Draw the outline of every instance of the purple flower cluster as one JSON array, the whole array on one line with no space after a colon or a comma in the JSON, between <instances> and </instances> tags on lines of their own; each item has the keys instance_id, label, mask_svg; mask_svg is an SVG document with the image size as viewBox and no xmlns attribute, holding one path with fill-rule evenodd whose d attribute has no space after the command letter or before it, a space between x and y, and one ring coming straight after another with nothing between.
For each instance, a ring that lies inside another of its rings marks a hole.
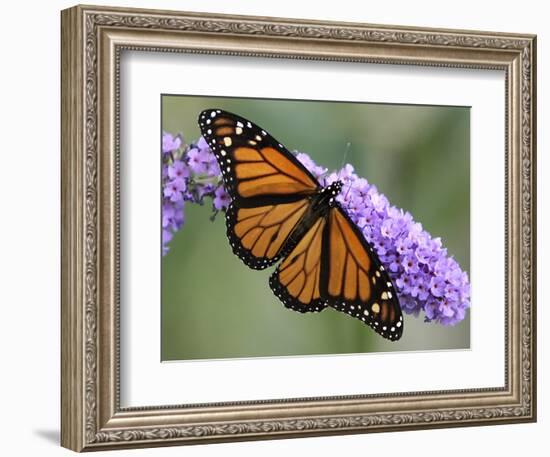
<instances>
[{"instance_id":1,"label":"purple flower cluster","mask_svg":"<svg viewBox=\"0 0 550 457\"><path fill-rule=\"evenodd\" d=\"M463 320L470 305L470 286L468 276L442 245L440 238L432 238L409 213L390 205L389 200L365 179L357 176L352 165L348 164L337 172L327 174L327 169L319 166L305 153L296 152L297 159L325 186L339 179L344 183L344 188L338 199L351 218L358 226L377 252L381 261L389 272L398 293L401 306L404 312L418 316L422 310L426 321L434 321L444 325L453 325ZM223 186L218 165L205 140L201 137L196 144L185 145L181 135L175 136L164 132L162 149L163 159L163 207L162 211L163 237L163 255L168 252L168 244L174 233L182 227L184 220L184 202L203 204L206 196L212 198L212 206L215 213L227 209L230 199Z\"/></svg>"},{"instance_id":2,"label":"purple flower cluster","mask_svg":"<svg viewBox=\"0 0 550 457\"><path fill-rule=\"evenodd\" d=\"M174 136L164 131L162 139L162 185L163 191L162 214L162 251L164 256L169 250L168 244L176 233L184 225L184 208L185 202L204 204L204 197L211 197L214 210L218 211L226 209L230 201L223 187L217 162L203 137L195 144L186 145L181 135Z\"/></svg>"},{"instance_id":3,"label":"purple flower cluster","mask_svg":"<svg viewBox=\"0 0 550 457\"><path fill-rule=\"evenodd\" d=\"M390 275L397 290L400 304L404 312L418 316L420 311L424 311L426 321L434 321L444 325L454 325L463 320L467 309L470 305L470 286L467 273L462 271L455 259L451 257L443 246L440 238L433 238L419 223L414 221L411 214L391 205L386 197L365 179L357 176L354 172L354 168L349 164L339 171L326 176L318 175L316 169L311 167L311 159L300 154L297 158L318 177L325 186L339 179L344 183L343 190L337 199L347 211L350 217L361 229L366 239L372 244Z\"/></svg>"}]
</instances>

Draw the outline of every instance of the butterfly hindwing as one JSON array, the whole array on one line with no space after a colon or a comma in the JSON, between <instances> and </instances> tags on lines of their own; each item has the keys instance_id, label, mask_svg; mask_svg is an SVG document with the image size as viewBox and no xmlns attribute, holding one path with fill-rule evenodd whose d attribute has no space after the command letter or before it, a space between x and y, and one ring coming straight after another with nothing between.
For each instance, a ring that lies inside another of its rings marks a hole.
<instances>
[{"instance_id":1,"label":"butterfly hindwing","mask_svg":"<svg viewBox=\"0 0 550 457\"><path fill-rule=\"evenodd\" d=\"M371 326L380 335L391 340L396 340L401 337L403 330L403 317L396 293L391 280L374 250L366 240L361 232L340 206L336 206L329 211L327 218L326 234L323 239L324 260L321 280L322 294L326 297L329 304L336 309L352 316Z\"/></svg>"},{"instance_id":2,"label":"butterfly hindwing","mask_svg":"<svg viewBox=\"0 0 550 457\"><path fill-rule=\"evenodd\" d=\"M235 202L240 203L245 200L259 199L265 201L275 197L281 198L311 195L319 190L318 181L285 147L264 130L244 118L221 110L212 109L203 111L199 116L199 124L203 136L216 157L223 177L225 188Z\"/></svg>"},{"instance_id":3,"label":"butterfly hindwing","mask_svg":"<svg viewBox=\"0 0 550 457\"><path fill-rule=\"evenodd\" d=\"M321 294L321 288L320 281L321 277L323 236L325 231L326 218L318 218L295 246L270 277L270 287L286 307L301 312L311 312L320 311L327 306Z\"/></svg>"},{"instance_id":4,"label":"butterfly hindwing","mask_svg":"<svg viewBox=\"0 0 550 457\"><path fill-rule=\"evenodd\" d=\"M304 198L296 201L243 208L232 202L226 213L227 235L234 253L248 266L255 269L263 269L272 265L288 252L289 247L287 241L290 235L302 219L308 208L309 201Z\"/></svg>"},{"instance_id":5,"label":"butterfly hindwing","mask_svg":"<svg viewBox=\"0 0 550 457\"><path fill-rule=\"evenodd\" d=\"M401 337L403 329L403 318L396 294L391 281L375 252L342 208L337 206L329 210L327 215L318 219L304 235L270 277L270 287L283 303L287 307L300 312L320 311L328 305L336 309L360 320L371 327L383 337L395 341Z\"/></svg>"}]
</instances>

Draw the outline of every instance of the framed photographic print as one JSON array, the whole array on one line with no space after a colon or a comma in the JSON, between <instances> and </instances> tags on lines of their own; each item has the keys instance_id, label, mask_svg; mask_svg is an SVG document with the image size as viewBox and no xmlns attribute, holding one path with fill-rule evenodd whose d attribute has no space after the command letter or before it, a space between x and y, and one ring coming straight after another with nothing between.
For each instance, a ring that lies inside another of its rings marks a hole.
<instances>
[{"instance_id":1,"label":"framed photographic print","mask_svg":"<svg viewBox=\"0 0 550 457\"><path fill-rule=\"evenodd\" d=\"M536 420L535 216L535 36L525 35L146 10L78 6L62 11L62 445L77 451L271 438L520 422Z\"/></svg>"}]
</instances>

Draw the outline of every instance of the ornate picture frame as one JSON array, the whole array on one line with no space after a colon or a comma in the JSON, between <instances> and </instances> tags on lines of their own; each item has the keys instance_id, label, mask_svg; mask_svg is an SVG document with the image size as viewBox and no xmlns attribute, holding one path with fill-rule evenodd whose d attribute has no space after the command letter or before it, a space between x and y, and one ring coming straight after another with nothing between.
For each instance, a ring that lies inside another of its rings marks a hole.
<instances>
[{"instance_id":1,"label":"ornate picture frame","mask_svg":"<svg viewBox=\"0 0 550 457\"><path fill-rule=\"evenodd\" d=\"M62 446L78 451L275 438L527 422L536 421L536 70L536 36L528 35L359 24L87 6L78 6L62 11L61 189L62 193L62 385ZM120 403L120 253L119 126L120 56L125 50L318 60L496 70L505 71L505 214L505 342L504 387L456 390L306 398L149 407L123 408Z\"/></svg>"}]
</instances>

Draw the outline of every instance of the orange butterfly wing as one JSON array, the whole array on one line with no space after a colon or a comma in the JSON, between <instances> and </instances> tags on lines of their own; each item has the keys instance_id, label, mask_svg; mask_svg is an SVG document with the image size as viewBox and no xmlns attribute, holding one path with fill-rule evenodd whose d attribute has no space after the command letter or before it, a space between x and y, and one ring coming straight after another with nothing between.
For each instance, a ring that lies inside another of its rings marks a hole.
<instances>
[{"instance_id":1,"label":"orange butterfly wing","mask_svg":"<svg viewBox=\"0 0 550 457\"><path fill-rule=\"evenodd\" d=\"M199 116L199 126L204 137L214 153L222 173L225 188L232 198L232 202L226 213L227 234L234 253L250 268L262 269L272 265L286 254L291 247L289 240L308 212L310 203L309 197L315 195L320 188L317 180L288 150L264 130L242 117L220 110L204 110Z\"/></svg>"},{"instance_id":2,"label":"orange butterfly wing","mask_svg":"<svg viewBox=\"0 0 550 457\"><path fill-rule=\"evenodd\" d=\"M264 130L249 121L234 114L218 110L206 110L199 115L199 123L202 133L217 159L227 190L233 199L242 203L246 200L258 200L279 197L283 202L286 196L294 199L316 193L320 189L316 179L287 149Z\"/></svg>"},{"instance_id":3,"label":"orange butterfly wing","mask_svg":"<svg viewBox=\"0 0 550 457\"><path fill-rule=\"evenodd\" d=\"M295 202L273 204L247 208L242 208L233 202L229 207L226 214L227 235L234 253L247 265L255 269L263 269L275 263L287 253L290 247L288 243L290 237L304 216L309 206L309 200L299 200Z\"/></svg>"},{"instance_id":4,"label":"orange butterfly wing","mask_svg":"<svg viewBox=\"0 0 550 457\"><path fill-rule=\"evenodd\" d=\"M372 247L366 240L364 236L342 208L337 206L329 211L327 224L328 228L326 237L324 241L324 248L327 253L327 262L323 266L323 275L322 282L328 303L333 307L358 319L369 325L382 336L391 340L396 340L401 337L403 330L403 318L397 295L390 278Z\"/></svg>"},{"instance_id":5,"label":"orange butterfly wing","mask_svg":"<svg viewBox=\"0 0 550 457\"><path fill-rule=\"evenodd\" d=\"M336 309L360 320L370 326L382 336L393 341L398 340L403 333L403 317L396 293L388 274L379 260L377 255L358 228L349 218L343 209L337 205L329 210L326 216L318 219L280 265L270 278L270 287L287 307L301 312L320 311L328 305Z\"/></svg>"},{"instance_id":6,"label":"orange butterfly wing","mask_svg":"<svg viewBox=\"0 0 550 457\"><path fill-rule=\"evenodd\" d=\"M318 218L278 267L270 278L270 287L286 307L301 312L313 312L320 311L326 307L325 299L322 294L321 276L322 264L322 253L323 239L327 222L325 218Z\"/></svg>"}]
</instances>

